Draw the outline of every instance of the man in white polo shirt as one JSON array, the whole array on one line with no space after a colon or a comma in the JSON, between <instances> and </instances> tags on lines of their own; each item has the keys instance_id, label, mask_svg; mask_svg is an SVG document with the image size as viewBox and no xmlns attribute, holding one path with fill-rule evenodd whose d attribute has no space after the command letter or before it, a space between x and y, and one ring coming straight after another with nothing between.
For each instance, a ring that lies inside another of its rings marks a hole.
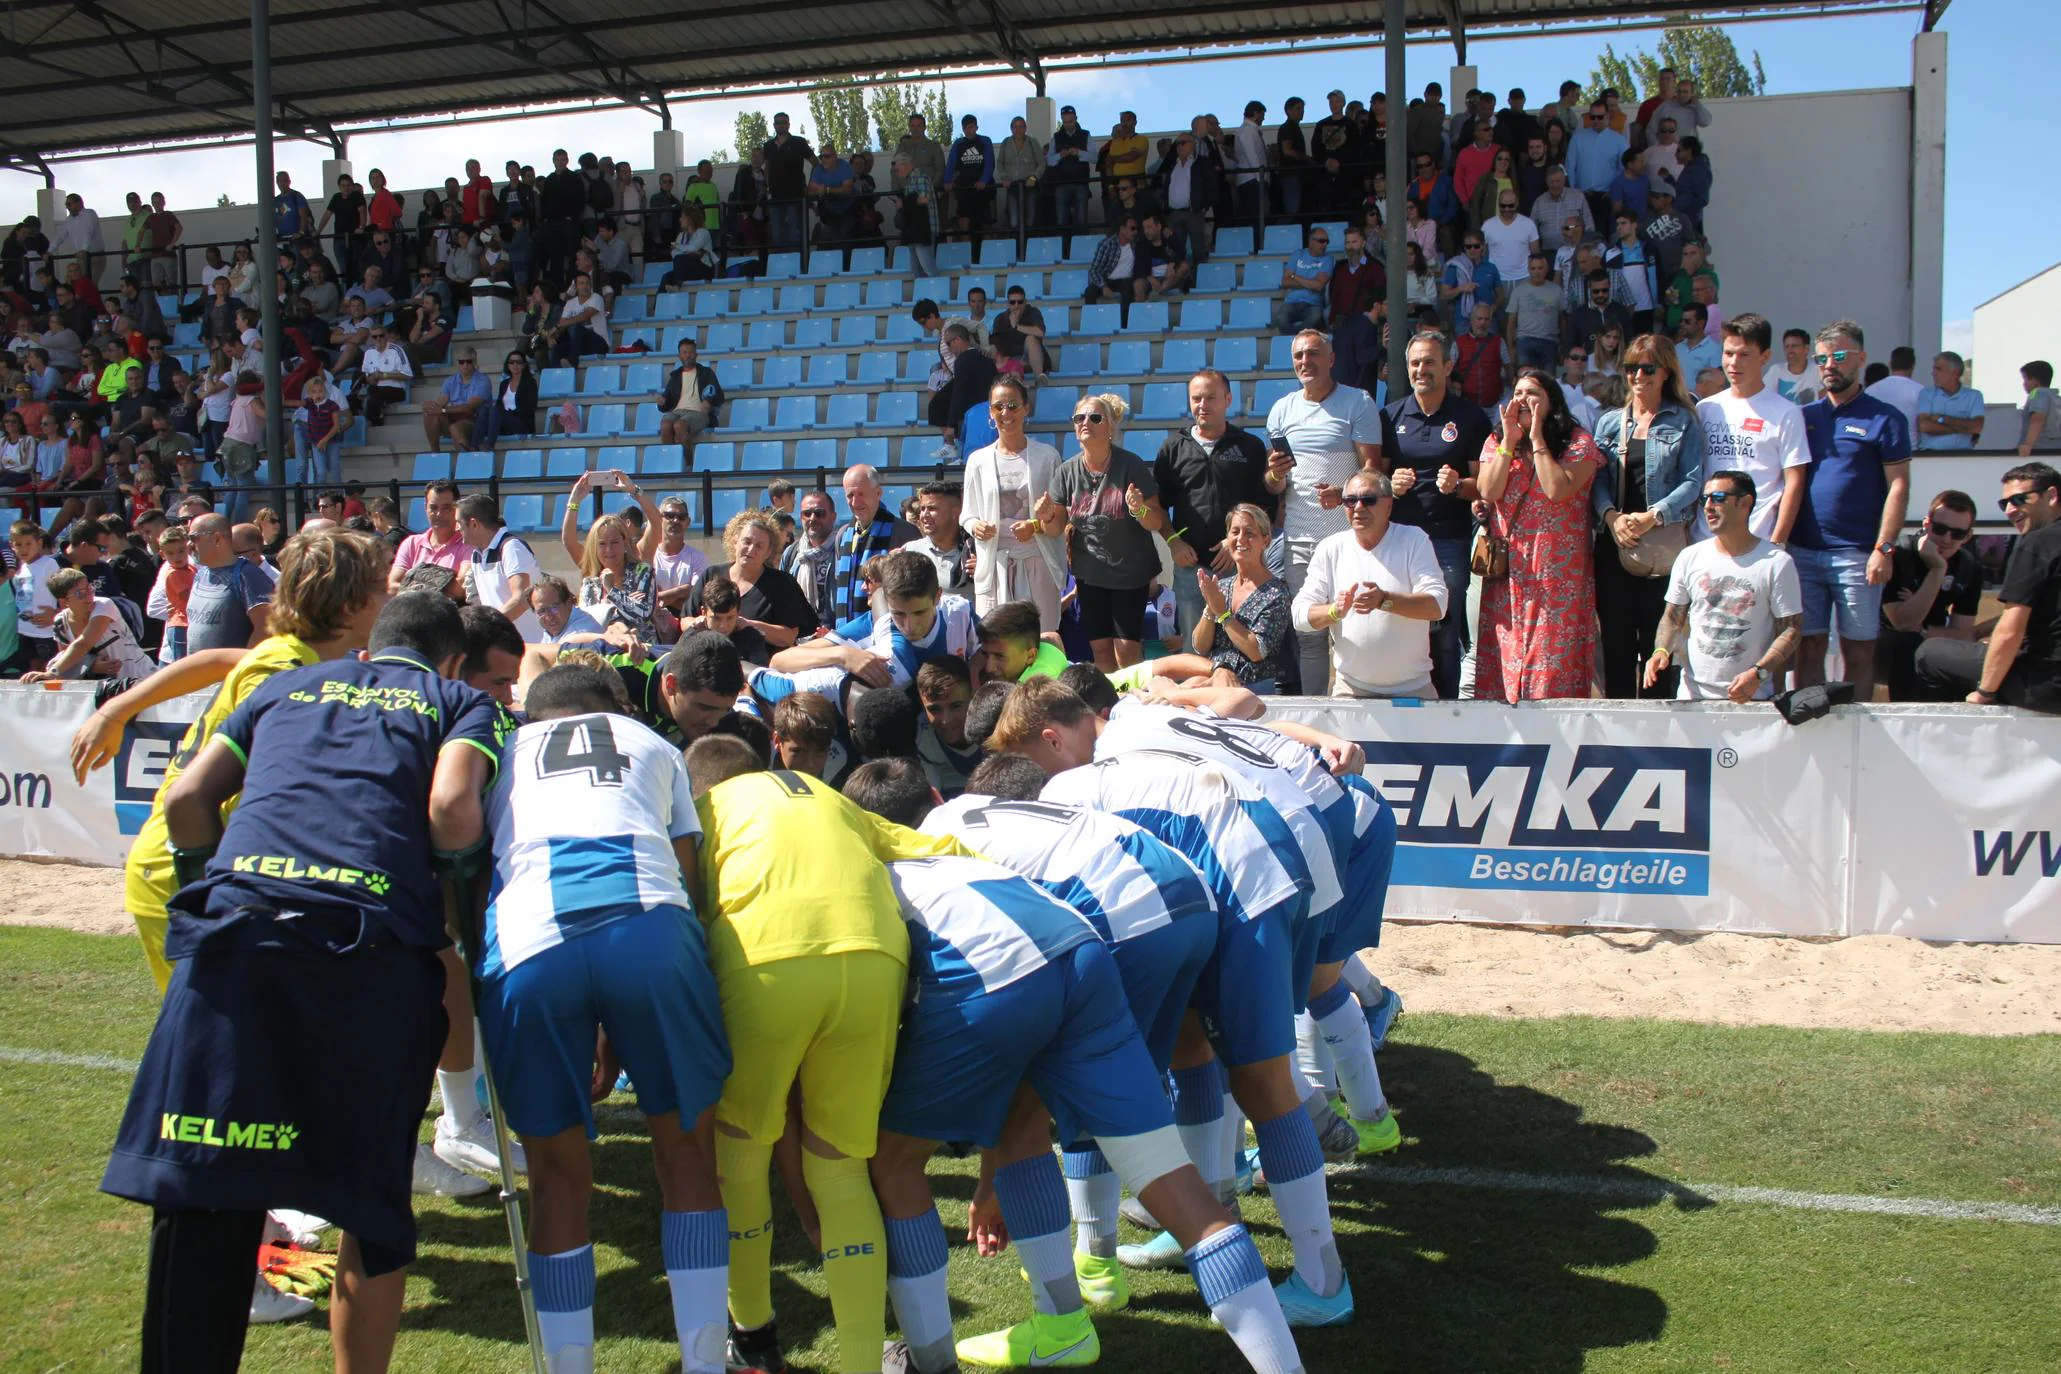
<instances>
[{"instance_id":1,"label":"man in white polo shirt","mask_svg":"<svg viewBox=\"0 0 2061 1374\"><path fill-rule=\"evenodd\" d=\"M1392 522L1394 499L1388 476L1363 470L1347 480L1342 500L1351 528L1325 538L1317 547L1306 578L1291 607L1297 631L1331 635L1337 667L1329 692L1340 697L1433 697L1430 626L1445 614L1449 593L1431 541L1418 527ZM1305 682L1304 694L1317 694L1317 688Z\"/></svg>"},{"instance_id":2,"label":"man in white polo shirt","mask_svg":"<svg viewBox=\"0 0 2061 1374\"><path fill-rule=\"evenodd\" d=\"M385 325L376 323L368 332L367 343L359 359L360 376L364 386L364 411L368 425L375 428L383 422L385 406L404 402L409 398L413 369L406 350L397 336Z\"/></svg>"},{"instance_id":3,"label":"man in white polo shirt","mask_svg":"<svg viewBox=\"0 0 2061 1374\"><path fill-rule=\"evenodd\" d=\"M1333 350L1329 337L1317 330L1304 330L1292 341L1292 362L1303 389L1279 399L1269 411L1266 428L1271 462L1279 455L1292 458L1282 520L1289 554L1287 577L1292 594L1300 591L1319 540L1348 528L1341 501L1345 481L1362 469L1377 470L1381 459L1381 416L1370 397L1358 388L1339 386L1333 379ZM1298 654L1304 693L1323 694L1329 681L1328 636L1315 632L1298 634Z\"/></svg>"},{"instance_id":4,"label":"man in white polo shirt","mask_svg":"<svg viewBox=\"0 0 2061 1374\"><path fill-rule=\"evenodd\" d=\"M473 600L498 610L513 623L526 643L541 643L545 632L530 609L529 590L540 568L532 550L504 526L496 499L489 495L477 492L458 501L458 519L461 535L471 551L469 571Z\"/></svg>"},{"instance_id":5,"label":"man in white polo shirt","mask_svg":"<svg viewBox=\"0 0 2061 1374\"><path fill-rule=\"evenodd\" d=\"M1704 479L1727 469L1747 473L1756 486L1751 522L1753 535L1786 546L1805 497L1811 455L1800 408L1766 385L1765 376L1773 346L1772 326L1764 317L1747 312L1726 321L1722 328L1723 368L1731 386L1725 391L1700 403L1696 409L1705 437ZM1711 535L1700 507L1691 536L1699 540Z\"/></svg>"}]
</instances>

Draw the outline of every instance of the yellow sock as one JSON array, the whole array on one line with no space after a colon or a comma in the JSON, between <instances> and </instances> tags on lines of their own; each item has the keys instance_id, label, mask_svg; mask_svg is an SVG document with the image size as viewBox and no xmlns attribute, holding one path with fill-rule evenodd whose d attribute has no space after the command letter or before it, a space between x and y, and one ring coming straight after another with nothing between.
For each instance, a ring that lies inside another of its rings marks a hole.
<instances>
[{"instance_id":1,"label":"yellow sock","mask_svg":"<svg viewBox=\"0 0 2061 1374\"><path fill-rule=\"evenodd\" d=\"M729 1218L728 1302L731 1318L740 1328L756 1328L773 1320L770 1273L772 1226L769 1172L772 1148L725 1134L719 1127L715 1137L721 1196Z\"/></svg>"},{"instance_id":2,"label":"yellow sock","mask_svg":"<svg viewBox=\"0 0 2061 1374\"><path fill-rule=\"evenodd\" d=\"M838 1335L841 1374L862 1374L879 1370L884 1339L887 1268L884 1225L863 1159L827 1159L803 1150L803 1175L818 1209L823 1240L825 1274Z\"/></svg>"}]
</instances>

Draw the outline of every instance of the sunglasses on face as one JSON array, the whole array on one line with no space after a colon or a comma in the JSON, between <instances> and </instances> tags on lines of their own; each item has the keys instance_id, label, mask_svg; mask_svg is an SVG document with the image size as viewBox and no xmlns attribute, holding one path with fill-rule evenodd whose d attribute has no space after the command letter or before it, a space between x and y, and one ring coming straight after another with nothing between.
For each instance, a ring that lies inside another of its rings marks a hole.
<instances>
[{"instance_id":1,"label":"sunglasses on face","mask_svg":"<svg viewBox=\"0 0 2061 1374\"><path fill-rule=\"evenodd\" d=\"M1654 375L1659 373L1663 370L1658 364L1650 362L1627 362L1622 364L1622 371L1628 375Z\"/></svg>"},{"instance_id":2,"label":"sunglasses on face","mask_svg":"<svg viewBox=\"0 0 2061 1374\"><path fill-rule=\"evenodd\" d=\"M2007 513L2014 509L2023 509L2038 501L2039 492L2021 492L2000 498L1998 502L1999 510Z\"/></svg>"},{"instance_id":3,"label":"sunglasses on face","mask_svg":"<svg viewBox=\"0 0 2061 1374\"><path fill-rule=\"evenodd\" d=\"M1701 501L1703 505L1722 505L1728 502L1742 499L1738 493L1723 491L1710 491L1702 494Z\"/></svg>"},{"instance_id":4,"label":"sunglasses on face","mask_svg":"<svg viewBox=\"0 0 2061 1374\"><path fill-rule=\"evenodd\" d=\"M668 522L685 520L689 517L686 511L664 510L661 514L662 519Z\"/></svg>"},{"instance_id":5,"label":"sunglasses on face","mask_svg":"<svg viewBox=\"0 0 2061 1374\"><path fill-rule=\"evenodd\" d=\"M1959 540L1968 538L1972 533L1972 527L1961 527L1940 524L1933 520L1927 520L1927 527L1934 536L1942 540Z\"/></svg>"},{"instance_id":6,"label":"sunglasses on face","mask_svg":"<svg viewBox=\"0 0 2061 1374\"><path fill-rule=\"evenodd\" d=\"M1365 493L1343 495L1340 499L1343 506L1349 509L1366 508L1376 507L1387 498Z\"/></svg>"},{"instance_id":7,"label":"sunglasses on face","mask_svg":"<svg viewBox=\"0 0 2061 1374\"><path fill-rule=\"evenodd\" d=\"M1831 364L1845 363L1852 354L1854 350L1841 349L1826 353L1815 353L1811 355L1811 360L1814 365L1821 367Z\"/></svg>"},{"instance_id":8,"label":"sunglasses on face","mask_svg":"<svg viewBox=\"0 0 2061 1374\"><path fill-rule=\"evenodd\" d=\"M1072 415L1072 423L1076 425L1084 424L1097 425L1104 423L1105 417L1099 414L1084 413Z\"/></svg>"},{"instance_id":9,"label":"sunglasses on face","mask_svg":"<svg viewBox=\"0 0 2061 1374\"><path fill-rule=\"evenodd\" d=\"M1019 402L991 402L991 410L1004 413L1019 411L1023 408Z\"/></svg>"}]
</instances>

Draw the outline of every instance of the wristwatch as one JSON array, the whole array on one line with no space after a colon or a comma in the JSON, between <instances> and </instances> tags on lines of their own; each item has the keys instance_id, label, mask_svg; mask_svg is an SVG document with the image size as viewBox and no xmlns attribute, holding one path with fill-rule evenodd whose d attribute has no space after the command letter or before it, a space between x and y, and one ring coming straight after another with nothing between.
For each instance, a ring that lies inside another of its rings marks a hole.
<instances>
[{"instance_id":1,"label":"wristwatch","mask_svg":"<svg viewBox=\"0 0 2061 1374\"><path fill-rule=\"evenodd\" d=\"M1760 664L1756 664L1754 670L1760 681L1764 683L1770 681L1773 675L1772 670L1765 666Z\"/></svg>"},{"instance_id":2,"label":"wristwatch","mask_svg":"<svg viewBox=\"0 0 2061 1374\"><path fill-rule=\"evenodd\" d=\"M1893 555L1896 549L1896 544L1889 542L1878 543L1875 547L1875 551L1884 555Z\"/></svg>"}]
</instances>

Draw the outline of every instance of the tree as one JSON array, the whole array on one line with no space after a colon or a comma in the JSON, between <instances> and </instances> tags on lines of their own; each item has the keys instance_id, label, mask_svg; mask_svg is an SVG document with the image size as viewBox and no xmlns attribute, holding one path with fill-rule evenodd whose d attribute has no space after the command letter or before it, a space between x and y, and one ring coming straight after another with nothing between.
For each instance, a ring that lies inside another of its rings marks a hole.
<instances>
[{"instance_id":1,"label":"tree","mask_svg":"<svg viewBox=\"0 0 2061 1374\"><path fill-rule=\"evenodd\" d=\"M737 114L735 121L735 142L740 161L749 162L753 155L771 136L766 115L755 111L744 111Z\"/></svg>"},{"instance_id":2,"label":"tree","mask_svg":"<svg viewBox=\"0 0 2061 1374\"><path fill-rule=\"evenodd\" d=\"M706 160L717 166L721 166L736 160L731 149L727 147L719 147L708 152L705 156Z\"/></svg>"},{"instance_id":3,"label":"tree","mask_svg":"<svg viewBox=\"0 0 2061 1374\"><path fill-rule=\"evenodd\" d=\"M808 89L807 97L811 120L817 132L816 139L819 146L827 142L846 155L872 147L868 133L867 104L864 94L857 87L826 84Z\"/></svg>"},{"instance_id":4,"label":"tree","mask_svg":"<svg viewBox=\"0 0 2061 1374\"><path fill-rule=\"evenodd\" d=\"M945 85L941 82L929 90L914 84L903 85L885 84L874 87L867 103L882 149L892 149L906 133L908 119L913 114L923 115L931 138L949 143L952 136L949 98Z\"/></svg>"},{"instance_id":5,"label":"tree","mask_svg":"<svg viewBox=\"0 0 2061 1374\"><path fill-rule=\"evenodd\" d=\"M1673 68L1678 78L1695 80L1702 99L1761 95L1765 93L1765 78L1758 50L1752 52L1750 69L1742 59L1731 37L1717 27L1686 27L1666 30L1656 53L1635 52L1621 58L1608 44L1592 73L1587 98L1597 99L1605 88L1615 89L1624 103L1632 107L1658 93L1658 73L1663 68Z\"/></svg>"}]
</instances>

